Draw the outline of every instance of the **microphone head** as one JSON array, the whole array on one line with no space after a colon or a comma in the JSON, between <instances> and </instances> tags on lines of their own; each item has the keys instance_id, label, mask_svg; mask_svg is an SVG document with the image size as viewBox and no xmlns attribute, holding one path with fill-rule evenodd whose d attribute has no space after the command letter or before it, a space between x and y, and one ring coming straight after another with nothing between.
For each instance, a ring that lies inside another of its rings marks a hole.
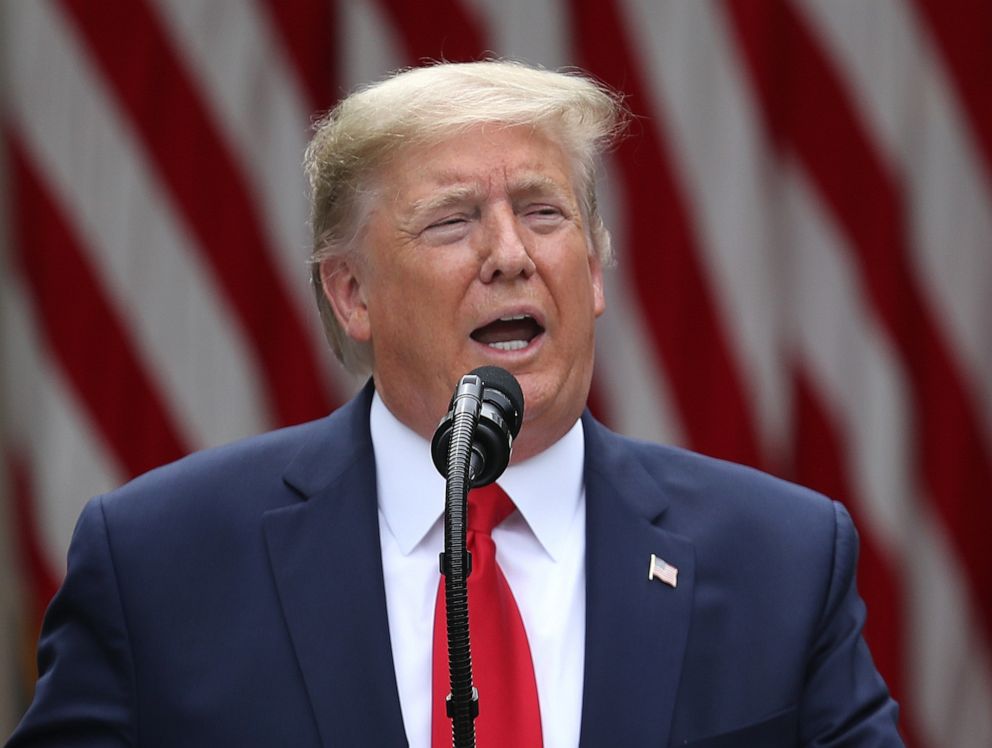
<instances>
[{"instance_id":1,"label":"microphone head","mask_svg":"<svg viewBox=\"0 0 992 748\"><path fill-rule=\"evenodd\" d=\"M484 366L475 369L469 373L477 376L481 379L485 389L483 398L484 402L489 394L488 390L495 390L506 398L511 412L507 412L505 407L500 408L506 418L512 437L515 438L518 434L522 425L524 408L524 398L522 390L516 378L506 370L500 367L492 366Z\"/></svg>"}]
</instances>

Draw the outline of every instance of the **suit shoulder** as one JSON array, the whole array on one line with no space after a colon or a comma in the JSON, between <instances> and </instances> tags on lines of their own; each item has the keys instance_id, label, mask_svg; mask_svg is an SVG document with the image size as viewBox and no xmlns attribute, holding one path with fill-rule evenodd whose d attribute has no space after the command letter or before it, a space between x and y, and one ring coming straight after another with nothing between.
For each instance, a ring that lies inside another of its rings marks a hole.
<instances>
[{"instance_id":1,"label":"suit shoulder","mask_svg":"<svg viewBox=\"0 0 992 748\"><path fill-rule=\"evenodd\" d=\"M805 600L805 619L810 626L822 609L834 573L839 549L846 565L856 557L856 535L843 507L819 493L760 471L679 448L657 445L602 432L598 446L606 455L592 458L608 481L619 487L614 495L632 505L636 513L692 545L698 580L720 581L723 589L754 590L754 579L776 591L763 599L771 611L780 600Z\"/></svg>"},{"instance_id":2,"label":"suit shoulder","mask_svg":"<svg viewBox=\"0 0 992 748\"><path fill-rule=\"evenodd\" d=\"M200 526L236 522L239 516L255 516L268 509L283 505L295 499L295 495L282 480L287 467L307 445L329 441L331 417L249 437L227 444L198 451L169 464L154 469L98 498L109 524L133 531L147 531L157 527L166 532L171 527L182 526L193 520Z\"/></svg>"},{"instance_id":3,"label":"suit shoulder","mask_svg":"<svg viewBox=\"0 0 992 748\"><path fill-rule=\"evenodd\" d=\"M314 421L244 438L225 444L196 451L173 462L153 469L135 478L107 496L154 490L171 487L182 488L200 483L234 479L240 474L257 474L286 465L305 442L318 436L327 419Z\"/></svg>"},{"instance_id":4,"label":"suit shoulder","mask_svg":"<svg viewBox=\"0 0 992 748\"><path fill-rule=\"evenodd\" d=\"M647 484L666 498L673 514L688 521L705 518L705 525L716 528L732 522L758 532L788 532L800 527L818 529L829 535L834 531L836 502L818 492L754 468L711 457L682 448L620 436L594 423L594 446L606 455L598 464L607 465L614 474L628 475L633 471L647 476Z\"/></svg>"},{"instance_id":5,"label":"suit shoulder","mask_svg":"<svg viewBox=\"0 0 992 748\"><path fill-rule=\"evenodd\" d=\"M656 446L654 453L644 453L646 466L657 465L659 476L672 485L694 485L708 489L733 492L754 499L762 497L770 501L784 500L788 502L826 509L831 500L819 492L753 467L670 446Z\"/></svg>"}]
</instances>

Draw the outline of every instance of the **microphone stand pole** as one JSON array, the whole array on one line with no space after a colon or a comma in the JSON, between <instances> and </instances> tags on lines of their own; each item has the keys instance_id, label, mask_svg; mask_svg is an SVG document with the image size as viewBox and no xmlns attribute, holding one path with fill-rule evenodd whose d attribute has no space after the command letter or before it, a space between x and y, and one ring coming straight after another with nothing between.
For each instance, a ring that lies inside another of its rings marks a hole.
<instances>
[{"instance_id":1,"label":"microphone stand pole","mask_svg":"<svg viewBox=\"0 0 992 748\"><path fill-rule=\"evenodd\" d=\"M444 526L444 551L440 556L440 571L444 575L449 667L451 690L446 702L447 716L452 719L453 748L475 748L475 719L478 714L478 693L473 685L469 633L467 578L471 571L471 556L466 547L466 527L467 497L477 466L473 464L472 440L478 424L481 408L483 387L480 379L477 388L470 385L456 398L448 456L446 483L446 502Z\"/></svg>"}]
</instances>

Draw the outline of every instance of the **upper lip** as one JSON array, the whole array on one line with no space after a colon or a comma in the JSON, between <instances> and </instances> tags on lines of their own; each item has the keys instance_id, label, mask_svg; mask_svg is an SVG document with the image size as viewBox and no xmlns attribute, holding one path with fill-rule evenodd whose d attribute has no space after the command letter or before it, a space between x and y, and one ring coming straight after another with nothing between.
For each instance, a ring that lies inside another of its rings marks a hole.
<instances>
[{"instance_id":1,"label":"upper lip","mask_svg":"<svg viewBox=\"0 0 992 748\"><path fill-rule=\"evenodd\" d=\"M546 326L543 316L539 311L529 307L512 307L500 311L486 318L481 322L473 327L471 332L474 332L496 321L518 319L528 317L532 318L543 330Z\"/></svg>"}]
</instances>

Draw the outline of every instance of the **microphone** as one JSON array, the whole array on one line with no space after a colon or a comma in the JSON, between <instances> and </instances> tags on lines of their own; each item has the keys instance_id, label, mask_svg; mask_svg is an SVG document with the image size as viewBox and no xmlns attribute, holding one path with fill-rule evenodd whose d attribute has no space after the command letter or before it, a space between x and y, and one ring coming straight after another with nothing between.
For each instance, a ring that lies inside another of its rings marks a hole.
<instances>
[{"instance_id":1,"label":"microphone","mask_svg":"<svg viewBox=\"0 0 992 748\"><path fill-rule=\"evenodd\" d=\"M458 413L476 413L478 422L471 439L470 476L472 487L480 487L493 482L503 473L510 460L513 439L519 433L523 420L524 397L519 383L507 370L493 366L484 366L476 369L461 378L454 392L448 412L441 421L432 438L431 448L433 461L440 473L447 478L449 447Z\"/></svg>"}]
</instances>

